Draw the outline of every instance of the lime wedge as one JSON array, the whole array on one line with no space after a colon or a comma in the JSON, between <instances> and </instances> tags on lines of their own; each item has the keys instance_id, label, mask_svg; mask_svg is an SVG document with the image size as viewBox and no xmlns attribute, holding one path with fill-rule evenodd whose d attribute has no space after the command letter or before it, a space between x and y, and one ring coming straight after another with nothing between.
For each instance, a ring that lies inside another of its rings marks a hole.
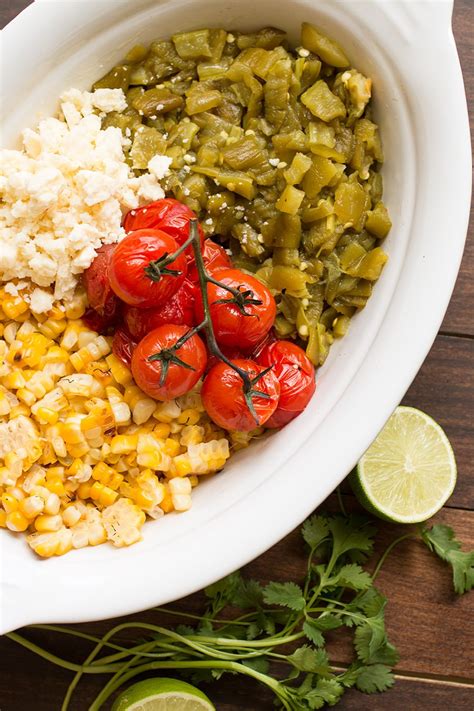
<instances>
[{"instance_id":1,"label":"lime wedge","mask_svg":"<svg viewBox=\"0 0 474 711\"><path fill-rule=\"evenodd\" d=\"M136 683L122 693L115 701L112 707L112 711L215 711L215 707L206 695L198 689L190 684L172 678L153 678Z\"/></svg>"},{"instance_id":2,"label":"lime wedge","mask_svg":"<svg viewBox=\"0 0 474 711\"><path fill-rule=\"evenodd\" d=\"M440 510L452 493L455 485L457 472L454 454L448 439L442 428L430 417L421 411L414 408L400 406L395 410L374 442L365 453L351 476L351 483L355 494L364 507L381 518L398 523L414 523L424 521Z\"/></svg>"}]
</instances>

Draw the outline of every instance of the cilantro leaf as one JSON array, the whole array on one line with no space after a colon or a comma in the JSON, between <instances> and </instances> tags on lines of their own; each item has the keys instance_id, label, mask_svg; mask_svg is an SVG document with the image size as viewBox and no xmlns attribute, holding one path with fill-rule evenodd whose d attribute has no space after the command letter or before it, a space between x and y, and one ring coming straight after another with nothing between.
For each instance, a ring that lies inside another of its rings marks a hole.
<instances>
[{"instance_id":1,"label":"cilantro leaf","mask_svg":"<svg viewBox=\"0 0 474 711\"><path fill-rule=\"evenodd\" d=\"M251 579L247 580L240 578L235 587L232 591L231 604L242 609L259 608L263 605L263 587L256 581Z\"/></svg>"},{"instance_id":2,"label":"cilantro leaf","mask_svg":"<svg viewBox=\"0 0 474 711\"><path fill-rule=\"evenodd\" d=\"M352 515L348 517L340 516L336 516L331 519L329 523L329 528L333 536L334 544L334 557L338 558L345 553L352 550L356 550L367 554L371 552L373 547L373 540L376 530L366 517L360 516Z\"/></svg>"},{"instance_id":3,"label":"cilantro leaf","mask_svg":"<svg viewBox=\"0 0 474 711\"><path fill-rule=\"evenodd\" d=\"M293 665L297 669L301 671L314 673L324 677L330 675L330 670L328 658L326 652L322 649L314 649L306 645L303 645L295 650L295 652L287 657L287 661Z\"/></svg>"},{"instance_id":4,"label":"cilantro leaf","mask_svg":"<svg viewBox=\"0 0 474 711\"><path fill-rule=\"evenodd\" d=\"M326 517L318 515L314 515L307 519L304 523L301 530L304 539L311 549L316 549L328 535L329 533L328 521Z\"/></svg>"},{"instance_id":5,"label":"cilantro leaf","mask_svg":"<svg viewBox=\"0 0 474 711\"><path fill-rule=\"evenodd\" d=\"M310 709L321 709L326 703L332 706L336 704L344 693L344 687L335 679L319 679L315 687L305 695L305 699L308 703Z\"/></svg>"},{"instance_id":6,"label":"cilantro leaf","mask_svg":"<svg viewBox=\"0 0 474 711\"><path fill-rule=\"evenodd\" d=\"M357 674L356 687L361 691L368 694L385 691L392 687L394 683L394 677L389 667L383 664L374 664L361 667Z\"/></svg>"},{"instance_id":7,"label":"cilantro leaf","mask_svg":"<svg viewBox=\"0 0 474 711\"><path fill-rule=\"evenodd\" d=\"M319 618L315 619L311 619L312 625L323 632L333 630L338 628L342 626L342 621L337 616L329 614L325 612Z\"/></svg>"},{"instance_id":8,"label":"cilantro leaf","mask_svg":"<svg viewBox=\"0 0 474 711\"><path fill-rule=\"evenodd\" d=\"M442 524L438 524L429 529L425 528L420 532L423 540L430 550L437 554L441 559L450 564L452 568L454 589L457 594L462 594L472 589L474 585L474 551L465 552L461 551L461 544L455 537L454 531L448 526Z\"/></svg>"},{"instance_id":9,"label":"cilantro leaf","mask_svg":"<svg viewBox=\"0 0 474 711\"><path fill-rule=\"evenodd\" d=\"M354 590L366 590L371 586L372 580L371 575L362 569L359 565L353 563L342 566L335 576L330 579L329 584L332 586L342 586Z\"/></svg>"},{"instance_id":10,"label":"cilantro leaf","mask_svg":"<svg viewBox=\"0 0 474 711\"><path fill-rule=\"evenodd\" d=\"M372 657L383 645L386 641L386 635L383 617L379 616L374 618L368 618L356 628L354 638L354 646L360 660L366 663L373 661Z\"/></svg>"},{"instance_id":11,"label":"cilantro leaf","mask_svg":"<svg viewBox=\"0 0 474 711\"><path fill-rule=\"evenodd\" d=\"M308 639L312 642L315 646L320 647L324 645L324 638L315 621L311 619L307 619L303 625L303 631Z\"/></svg>"},{"instance_id":12,"label":"cilantro leaf","mask_svg":"<svg viewBox=\"0 0 474 711\"><path fill-rule=\"evenodd\" d=\"M270 665L267 659L263 656L259 657L256 657L243 660L242 664L258 672L263 674L267 674L269 670Z\"/></svg>"},{"instance_id":13,"label":"cilantro leaf","mask_svg":"<svg viewBox=\"0 0 474 711\"><path fill-rule=\"evenodd\" d=\"M300 611L304 609L305 605L305 600L302 589L296 584L292 582L283 583L275 582L270 582L264 589L264 601L268 604L273 604L287 607L295 611Z\"/></svg>"},{"instance_id":14,"label":"cilantro leaf","mask_svg":"<svg viewBox=\"0 0 474 711\"><path fill-rule=\"evenodd\" d=\"M347 611L363 611L367 617L375 617L383 612L387 602L385 596L372 586L367 590L357 595L347 607Z\"/></svg>"}]
</instances>

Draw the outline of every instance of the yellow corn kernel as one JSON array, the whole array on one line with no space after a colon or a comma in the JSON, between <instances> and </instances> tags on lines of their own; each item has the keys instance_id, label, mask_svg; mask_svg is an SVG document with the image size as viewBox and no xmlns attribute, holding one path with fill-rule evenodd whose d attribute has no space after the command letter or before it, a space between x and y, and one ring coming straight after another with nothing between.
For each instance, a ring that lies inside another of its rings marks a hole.
<instances>
[{"instance_id":1,"label":"yellow corn kernel","mask_svg":"<svg viewBox=\"0 0 474 711\"><path fill-rule=\"evenodd\" d=\"M158 477L150 470L144 470L136 479L136 487L140 495L135 499L137 504L142 508L147 509L155 508L163 500L165 493L165 488L163 484L159 482ZM147 505L143 505L140 501L140 497L145 497L150 500L151 503Z\"/></svg>"},{"instance_id":2,"label":"yellow corn kernel","mask_svg":"<svg viewBox=\"0 0 474 711\"><path fill-rule=\"evenodd\" d=\"M29 308L27 303L19 296L12 296L9 298L5 298L2 302L2 309L5 315L10 319L15 320L22 314L26 312Z\"/></svg>"},{"instance_id":3,"label":"yellow corn kernel","mask_svg":"<svg viewBox=\"0 0 474 711\"><path fill-rule=\"evenodd\" d=\"M0 528L6 528L7 526L6 522L7 520L7 512L2 509L0 509Z\"/></svg>"},{"instance_id":4,"label":"yellow corn kernel","mask_svg":"<svg viewBox=\"0 0 474 711\"><path fill-rule=\"evenodd\" d=\"M45 514L54 515L58 514L60 509L60 500L57 494L52 492L47 498L44 503L44 510Z\"/></svg>"},{"instance_id":5,"label":"yellow corn kernel","mask_svg":"<svg viewBox=\"0 0 474 711\"><path fill-rule=\"evenodd\" d=\"M43 512L44 506L44 501L40 496L36 495L32 495L27 497L19 502L18 507L19 511L30 520L34 518Z\"/></svg>"},{"instance_id":6,"label":"yellow corn kernel","mask_svg":"<svg viewBox=\"0 0 474 711\"><path fill-rule=\"evenodd\" d=\"M0 467L0 486L6 485L11 482L10 481L11 477L11 473L10 470L6 467L1 466L3 467Z\"/></svg>"},{"instance_id":7,"label":"yellow corn kernel","mask_svg":"<svg viewBox=\"0 0 474 711\"><path fill-rule=\"evenodd\" d=\"M11 407L10 401L6 394L6 393L1 390L0 391L0 416L4 416L9 414Z\"/></svg>"},{"instance_id":8,"label":"yellow corn kernel","mask_svg":"<svg viewBox=\"0 0 474 711\"><path fill-rule=\"evenodd\" d=\"M75 353L70 356L70 361L77 372L83 369L88 363L99 360L110 353L111 349L107 340L102 336L97 336L89 343L83 347L82 347Z\"/></svg>"},{"instance_id":9,"label":"yellow corn kernel","mask_svg":"<svg viewBox=\"0 0 474 711\"><path fill-rule=\"evenodd\" d=\"M10 420L22 416L28 417L30 413L30 408L24 403L20 403L17 405L12 407L10 413Z\"/></svg>"},{"instance_id":10,"label":"yellow corn kernel","mask_svg":"<svg viewBox=\"0 0 474 711\"><path fill-rule=\"evenodd\" d=\"M57 345L53 345L46 354L43 359L43 363L50 363L54 362L67 363L69 360L70 355L67 350Z\"/></svg>"},{"instance_id":11,"label":"yellow corn kernel","mask_svg":"<svg viewBox=\"0 0 474 711\"><path fill-rule=\"evenodd\" d=\"M25 388L20 388L17 392L17 398L23 402L26 406L30 407L36 402L36 398L34 394L30 391Z\"/></svg>"},{"instance_id":12,"label":"yellow corn kernel","mask_svg":"<svg viewBox=\"0 0 474 711\"><path fill-rule=\"evenodd\" d=\"M102 506L109 506L113 504L118 497L118 492L114 491L114 490L98 481L95 481L91 488L90 494L90 498L97 502Z\"/></svg>"},{"instance_id":13,"label":"yellow corn kernel","mask_svg":"<svg viewBox=\"0 0 474 711\"><path fill-rule=\"evenodd\" d=\"M68 454L72 457L75 458L83 457L89 450L89 445L85 440L84 442L75 444L68 444L67 447Z\"/></svg>"},{"instance_id":14,"label":"yellow corn kernel","mask_svg":"<svg viewBox=\"0 0 474 711\"><path fill-rule=\"evenodd\" d=\"M194 488L198 485L199 481L199 477L195 475L189 475L188 478L191 484L192 488Z\"/></svg>"},{"instance_id":15,"label":"yellow corn kernel","mask_svg":"<svg viewBox=\"0 0 474 711\"><path fill-rule=\"evenodd\" d=\"M179 442L171 438L167 438L163 446L163 450L168 456L173 457L177 456L180 452L181 448Z\"/></svg>"},{"instance_id":16,"label":"yellow corn kernel","mask_svg":"<svg viewBox=\"0 0 474 711\"><path fill-rule=\"evenodd\" d=\"M200 426L194 425L189 426L184 426L180 434L180 444L185 447L187 447L191 444L198 444L203 442L204 436L204 428Z\"/></svg>"},{"instance_id":17,"label":"yellow corn kernel","mask_svg":"<svg viewBox=\"0 0 474 711\"><path fill-rule=\"evenodd\" d=\"M136 451L138 443L138 434L131 435L117 435L113 437L110 444L112 454L127 454Z\"/></svg>"},{"instance_id":18,"label":"yellow corn kernel","mask_svg":"<svg viewBox=\"0 0 474 711\"><path fill-rule=\"evenodd\" d=\"M77 490L77 494L79 498L84 500L90 498L90 494L92 486L89 482L81 483Z\"/></svg>"},{"instance_id":19,"label":"yellow corn kernel","mask_svg":"<svg viewBox=\"0 0 474 711\"><path fill-rule=\"evenodd\" d=\"M127 368L123 362L112 353L111 353L105 359L108 366L113 377L118 384L125 386L129 384L132 380L132 376L131 371Z\"/></svg>"},{"instance_id":20,"label":"yellow corn kernel","mask_svg":"<svg viewBox=\"0 0 474 711\"><path fill-rule=\"evenodd\" d=\"M169 425L164 423L160 423L153 428L153 432L157 438L165 440L168 438L171 432L171 429Z\"/></svg>"},{"instance_id":21,"label":"yellow corn kernel","mask_svg":"<svg viewBox=\"0 0 474 711\"><path fill-rule=\"evenodd\" d=\"M125 462L129 468L134 467L132 466L136 465L137 459L137 454L135 451L130 453L124 457Z\"/></svg>"},{"instance_id":22,"label":"yellow corn kernel","mask_svg":"<svg viewBox=\"0 0 474 711\"><path fill-rule=\"evenodd\" d=\"M123 477L119 474L113 469L103 462L99 462L99 463L95 465L92 471L92 477L97 481L113 489L117 489L123 481Z\"/></svg>"},{"instance_id":23,"label":"yellow corn kernel","mask_svg":"<svg viewBox=\"0 0 474 711\"><path fill-rule=\"evenodd\" d=\"M59 413L55 411L48 408L41 407L36 410L34 414L38 422L43 425L52 424L56 424L59 419Z\"/></svg>"},{"instance_id":24,"label":"yellow corn kernel","mask_svg":"<svg viewBox=\"0 0 474 711\"><path fill-rule=\"evenodd\" d=\"M190 460L188 454L181 454L173 459L173 462L171 472L172 475L182 477L192 473L193 468Z\"/></svg>"},{"instance_id":25,"label":"yellow corn kernel","mask_svg":"<svg viewBox=\"0 0 474 711\"><path fill-rule=\"evenodd\" d=\"M54 515L41 515L36 518L34 522L35 529L39 532L45 532L58 531L62 526L62 517L58 514Z\"/></svg>"},{"instance_id":26,"label":"yellow corn kernel","mask_svg":"<svg viewBox=\"0 0 474 711\"><path fill-rule=\"evenodd\" d=\"M51 340L42 334L36 332L31 334L25 339L23 344L21 364L23 366L34 368L38 366L42 360L51 344L52 346Z\"/></svg>"},{"instance_id":27,"label":"yellow corn kernel","mask_svg":"<svg viewBox=\"0 0 474 711\"><path fill-rule=\"evenodd\" d=\"M59 414L63 410L67 408L69 404L67 399L65 397L62 388L56 387L51 390L42 398L35 403L31 408L33 415L39 419L39 411L43 409L53 411ZM46 422L41 422L41 424L49 424ZM49 417L49 415L45 415L45 417Z\"/></svg>"},{"instance_id":28,"label":"yellow corn kernel","mask_svg":"<svg viewBox=\"0 0 474 711\"><path fill-rule=\"evenodd\" d=\"M84 368L84 372L93 376L97 382L101 384L102 390L101 395L103 395L103 388L104 388L110 385L115 385L114 379L111 374L110 369L105 360L101 360L99 361L93 361L87 364Z\"/></svg>"},{"instance_id":29,"label":"yellow corn kernel","mask_svg":"<svg viewBox=\"0 0 474 711\"><path fill-rule=\"evenodd\" d=\"M60 478L54 477L56 478L48 478L46 485L49 491L59 497L66 495L66 490L63 482Z\"/></svg>"},{"instance_id":30,"label":"yellow corn kernel","mask_svg":"<svg viewBox=\"0 0 474 711\"><path fill-rule=\"evenodd\" d=\"M8 493L4 493L1 497L1 502L5 511L8 513L12 513L18 509L18 501L13 495Z\"/></svg>"},{"instance_id":31,"label":"yellow corn kernel","mask_svg":"<svg viewBox=\"0 0 474 711\"><path fill-rule=\"evenodd\" d=\"M13 370L2 378L2 382L4 386L10 390L17 390L24 387L26 383L24 376L20 370Z\"/></svg>"},{"instance_id":32,"label":"yellow corn kernel","mask_svg":"<svg viewBox=\"0 0 474 711\"><path fill-rule=\"evenodd\" d=\"M152 434L140 434L138 439L137 454L137 463L143 467L155 470L168 471L171 465L171 458L164 452L163 447L164 443L159 440Z\"/></svg>"},{"instance_id":33,"label":"yellow corn kernel","mask_svg":"<svg viewBox=\"0 0 474 711\"><path fill-rule=\"evenodd\" d=\"M73 504L66 507L62 513L63 523L68 527L74 526L81 518L81 514L78 508Z\"/></svg>"},{"instance_id":34,"label":"yellow corn kernel","mask_svg":"<svg viewBox=\"0 0 474 711\"><path fill-rule=\"evenodd\" d=\"M181 413L181 409L174 399L169 401L156 403L158 404L152 416L157 419L159 422L170 423L178 418Z\"/></svg>"},{"instance_id":35,"label":"yellow corn kernel","mask_svg":"<svg viewBox=\"0 0 474 711\"><path fill-rule=\"evenodd\" d=\"M169 490L171 495L173 506L176 511L187 511L191 506L191 484L188 478L184 477L177 477L169 480Z\"/></svg>"},{"instance_id":36,"label":"yellow corn kernel","mask_svg":"<svg viewBox=\"0 0 474 711\"><path fill-rule=\"evenodd\" d=\"M106 531L108 540L110 540L114 546L121 547L125 545L130 545L141 539L141 528L146 518L145 513L138 508L130 499L125 498L121 498L111 506L105 508L102 514L102 522Z\"/></svg>"},{"instance_id":37,"label":"yellow corn kernel","mask_svg":"<svg viewBox=\"0 0 474 711\"><path fill-rule=\"evenodd\" d=\"M201 418L201 414L197 410L191 409L186 409L182 411L177 419L178 423L189 426L196 425Z\"/></svg>"},{"instance_id":38,"label":"yellow corn kernel","mask_svg":"<svg viewBox=\"0 0 474 711\"><path fill-rule=\"evenodd\" d=\"M60 433L66 444L78 444L84 442L84 437L82 432L81 423L85 416L80 414L75 414L66 418L64 422L58 425Z\"/></svg>"},{"instance_id":39,"label":"yellow corn kernel","mask_svg":"<svg viewBox=\"0 0 474 711\"><path fill-rule=\"evenodd\" d=\"M19 328L19 323L14 321L7 324L4 329L3 337L6 342L10 344L15 340L17 332Z\"/></svg>"},{"instance_id":40,"label":"yellow corn kernel","mask_svg":"<svg viewBox=\"0 0 474 711\"><path fill-rule=\"evenodd\" d=\"M173 511L173 504L171 495L168 489L165 487L164 497L163 498L160 504L160 508L166 513Z\"/></svg>"},{"instance_id":41,"label":"yellow corn kernel","mask_svg":"<svg viewBox=\"0 0 474 711\"><path fill-rule=\"evenodd\" d=\"M122 395L118 389L109 385L106 389L106 394L110 404L116 425L119 426L125 425L130 422L131 412L129 406L124 400Z\"/></svg>"},{"instance_id":42,"label":"yellow corn kernel","mask_svg":"<svg viewBox=\"0 0 474 711\"><path fill-rule=\"evenodd\" d=\"M53 446L51 442L48 441L43 443L43 448L41 456L38 461L39 464L44 465L55 464L53 463L57 462L58 457ZM67 451L64 443L64 451L66 452L65 456L67 455Z\"/></svg>"},{"instance_id":43,"label":"yellow corn kernel","mask_svg":"<svg viewBox=\"0 0 474 711\"><path fill-rule=\"evenodd\" d=\"M67 324L65 320L57 320L50 317L47 320L40 324L38 326L39 331L45 336L53 340L55 340L63 333L66 328Z\"/></svg>"},{"instance_id":44,"label":"yellow corn kernel","mask_svg":"<svg viewBox=\"0 0 474 711\"><path fill-rule=\"evenodd\" d=\"M64 315L69 319L74 320L81 318L84 314L87 306L87 297L86 292L82 291L75 294L65 305L65 311Z\"/></svg>"},{"instance_id":45,"label":"yellow corn kernel","mask_svg":"<svg viewBox=\"0 0 474 711\"><path fill-rule=\"evenodd\" d=\"M6 527L10 530L14 532L21 532L25 531L28 527L30 523L29 519L24 516L20 511L14 511L7 515L6 520Z\"/></svg>"},{"instance_id":46,"label":"yellow corn kernel","mask_svg":"<svg viewBox=\"0 0 474 711\"><path fill-rule=\"evenodd\" d=\"M59 556L68 552L72 547L72 534L70 530L62 526L59 530L53 532L37 533L31 535L27 537L27 541L30 546L39 556L47 558L54 556Z\"/></svg>"}]
</instances>

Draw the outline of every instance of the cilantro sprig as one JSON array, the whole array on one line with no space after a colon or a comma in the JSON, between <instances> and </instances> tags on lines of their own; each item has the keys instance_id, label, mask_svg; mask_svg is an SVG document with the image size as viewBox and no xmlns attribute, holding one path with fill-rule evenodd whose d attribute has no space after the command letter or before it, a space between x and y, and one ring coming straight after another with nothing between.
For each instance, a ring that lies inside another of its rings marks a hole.
<instances>
[{"instance_id":1,"label":"cilantro sprig","mask_svg":"<svg viewBox=\"0 0 474 711\"><path fill-rule=\"evenodd\" d=\"M207 602L203 615L193 615L168 608L160 609L180 621L174 628L138 622L118 624L100 638L63 627L42 624L36 627L87 639L96 644L82 665L67 661L55 656L16 633L10 633L10 638L50 661L75 673L64 700L61 711L67 711L74 692L83 674L109 674L109 679L88 710L98 711L121 686L143 673L175 671L190 677L195 684L216 681L225 673L238 674L258 680L273 692L277 705L287 711L305 711L335 705L348 688L354 687L368 694L388 690L394 683L393 668L399 659L397 651L387 636L384 616L387 600L373 583L387 556L399 541L413 537L412 532L390 543L372 574L362 567L372 554L376 528L367 516L322 513L311 517L303 524L301 532L307 548L306 574L301 581L271 582L265 584L245 578L237 571L205 589ZM474 552L462 552L452 530L443 524L419 530L421 538L431 550L452 566L455 592L462 593L472 588L474 580ZM354 653L352 663L345 670L331 663L326 647L327 635L341 628L350 629ZM116 638L135 629L140 635L139 641L118 644Z\"/></svg>"}]
</instances>

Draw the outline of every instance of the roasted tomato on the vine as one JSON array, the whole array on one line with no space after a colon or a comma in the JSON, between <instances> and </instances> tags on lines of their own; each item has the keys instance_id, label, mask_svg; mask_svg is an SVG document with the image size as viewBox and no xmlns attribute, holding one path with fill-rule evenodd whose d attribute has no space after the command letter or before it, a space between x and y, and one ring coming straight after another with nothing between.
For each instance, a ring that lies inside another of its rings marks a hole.
<instances>
[{"instance_id":1,"label":"roasted tomato on the vine","mask_svg":"<svg viewBox=\"0 0 474 711\"><path fill-rule=\"evenodd\" d=\"M168 234L160 230L143 229L129 234L118 244L112 255L108 268L110 283L114 291L125 303L143 308L159 306L171 298L178 290L183 283L187 272L186 258L183 253L167 264L166 258L173 254L179 248L176 240Z\"/></svg>"},{"instance_id":2,"label":"roasted tomato on the vine","mask_svg":"<svg viewBox=\"0 0 474 711\"><path fill-rule=\"evenodd\" d=\"M266 426L276 428L284 426L302 412L308 404L316 389L314 367L304 351L297 345L289 341L279 340L266 346L257 358L257 362L264 367L273 366L273 371L279 382L281 391L277 409L266 423Z\"/></svg>"},{"instance_id":3,"label":"roasted tomato on the vine","mask_svg":"<svg viewBox=\"0 0 474 711\"><path fill-rule=\"evenodd\" d=\"M249 431L266 422L277 408L280 392L280 388L277 378L270 369L266 373L264 368L251 360L239 359L232 362L246 372L252 380L252 389L248 394L257 417L257 421L250 409L244 391L244 384L240 375L226 363L221 362L214 366L205 377L201 394L203 403L209 416L218 426L228 430Z\"/></svg>"},{"instance_id":4,"label":"roasted tomato on the vine","mask_svg":"<svg viewBox=\"0 0 474 711\"><path fill-rule=\"evenodd\" d=\"M131 367L132 356L138 342L124 329L119 328L115 331L112 343L112 350L115 356L118 358L129 368Z\"/></svg>"},{"instance_id":5,"label":"roasted tomato on the vine","mask_svg":"<svg viewBox=\"0 0 474 711\"><path fill-rule=\"evenodd\" d=\"M184 204L173 198L166 198L151 203L141 208L131 210L125 217L123 223L124 229L128 232L145 229L158 229L164 231L175 239L178 245L182 245L189 237L189 223L190 219L196 218L196 214ZM201 241L205 238L200 226L199 230Z\"/></svg>"},{"instance_id":6,"label":"roasted tomato on the vine","mask_svg":"<svg viewBox=\"0 0 474 711\"><path fill-rule=\"evenodd\" d=\"M90 307L99 314L103 318L101 330L112 323L117 314L119 304L119 300L111 287L108 275L108 265L117 246L116 244L107 244L100 247L97 251L97 255L91 265L83 272L83 281L86 291Z\"/></svg>"},{"instance_id":7,"label":"roasted tomato on the vine","mask_svg":"<svg viewBox=\"0 0 474 711\"><path fill-rule=\"evenodd\" d=\"M142 339L134 351L132 359L132 374L138 386L151 397L157 400L164 401L176 398L191 390L202 376L206 367L207 357L205 345L199 336L195 334L184 340L190 329L185 326L168 324L158 327Z\"/></svg>"},{"instance_id":8,"label":"roasted tomato on the vine","mask_svg":"<svg viewBox=\"0 0 474 711\"><path fill-rule=\"evenodd\" d=\"M211 317L216 338L219 344L229 347L237 347L243 351L252 350L265 336L273 325L276 314L276 303L268 288L255 278L235 269L227 269L214 272L212 276L221 283L233 289L233 294L223 287L209 282L207 290ZM204 311L201 294L199 294L196 304L198 319L204 318Z\"/></svg>"},{"instance_id":9,"label":"roasted tomato on the vine","mask_svg":"<svg viewBox=\"0 0 474 711\"><path fill-rule=\"evenodd\" d=\"M186 279L179 290L166 302L160 307L147 309L126 305L123 310L123 316L126 327L132 336L139 342L147 333L164 324L169 324L193 326L196 320L195 315L196 286Z\"/></svg>"},{"instance_id":10,"label":"roasted tomato on the vine","mask_svg":"<svg viewBox=\"0 0 474 711\"><path fill-rule=\"evenodd\" d=\"M231 268L233 267L232 262L230 258L223 247L219 245L210 239L206 239L203 244L202 253L204 264L208 272L212 273L217 270ZM192 281L197 283L199 280L198 272L194 262L188 267L188 278Z\"/></svg>"}]
</instances>

